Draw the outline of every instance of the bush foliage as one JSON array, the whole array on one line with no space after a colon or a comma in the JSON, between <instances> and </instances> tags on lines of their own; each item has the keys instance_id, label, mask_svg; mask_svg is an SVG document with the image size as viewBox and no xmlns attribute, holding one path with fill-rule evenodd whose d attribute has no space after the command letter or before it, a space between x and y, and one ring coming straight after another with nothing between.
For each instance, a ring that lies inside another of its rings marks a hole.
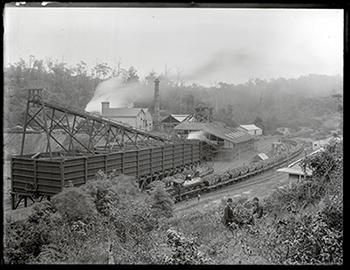
<instances>
[{"instance_id":1,"label":"bush foliage","mask_svg":"<svg viewBox=\"0 0 350 270\"><path fill-rule=\"evenodd\" d=\"M310 179L301 181L282 191L278 190L261 201L265 215L254 222L245 222L251 218L251 202L245 198L234 203L237 226L231 231L221 223L223 204L185 215L175 215L173 211L173 202L160 183L155 184L149 194L140 193L133 178L99 173L95 180L80 187L70 187L54 197L50 202L42 202L35 205L31 214L27 220L11 222L5 225L5 263L94 263L105 264L111 261L120 264L276 264L343 264L343 192L342 188L343 172L342 143L337 143L327 148L324 153L305 162L314 170L314 176Z\"/></svg>"},{"instance_id":2,"label":"bush foliage","mask_svg":"<svg viewBox=\"0 0 350 270\"><path fill-rule=\"evenodd\" d=\"M164 216L165 217L172 217L173 213L174 204L173 200L169 194L164 188L164 185L160 183L156 186L154 188L151 192L152 208L154 215L158 217Z\"/></svg>"},{"instance_id":3,"label":"bush foliage","mask_svg":"<svg viewBox=\"0 0 350 270\"><path fill-rule=\"evenodd\" d=\"M124 176L117 177L112 174L108 176L100 172L96 179L80 187L70 187L53 197L52 200L36 204L33 209L33 213L27 220L10 223L6 226L5 257L7 263L107 263L112 256L115 263L152 263L155 258L150 252L156 248L156 242L152 239L157 239L156 229L159 223L158 216L154 214L150 197L139 192L132 178ZM162 203L159 197L158 203Z\"/></svg>"},{"instance_id":4,"label":"bush foliage","mask_svg":"<svg viewBox=\"0 0 350 270\"><path fill-rule=\"evenodd\" d=\"M342 264L343 260L343 192L342 188L343 180L343 170L342 143L336 143L326 148L325 152L313 157L312 160L306 162L315 172L311 179L303 180L283 190L276 191L261 201L266 215L253 223L242 226L236 226L235 230L231 231L218 221L222 216L223 204L206 211L196 212L181 218L174 218L169 220L171 225L187 234L195 236L199 239L200 246L215 264ZM248 219L250 215L250 202L245 199L241 199L233 203L234 213L240 213L236 219L237 225ZM324 166L328 167L331 163L331 170L325 170Z\"/></svg>"}]
</instances>

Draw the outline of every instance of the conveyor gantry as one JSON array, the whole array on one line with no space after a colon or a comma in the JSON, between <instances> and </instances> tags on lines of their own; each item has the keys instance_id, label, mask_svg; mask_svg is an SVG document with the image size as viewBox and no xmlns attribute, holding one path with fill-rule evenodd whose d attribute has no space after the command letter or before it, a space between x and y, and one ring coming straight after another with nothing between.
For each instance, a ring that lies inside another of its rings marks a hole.
<instances>
[{"instance_id":1,"label":"conveyor gantry","mask_svg":"<svg viewBox=\"0 0 350 270\"><path fill-rule=\"evenodd\" d=\"M73 153L78 147L80 152L92 154L96 154L96 148L101 153L107 153L124 150L137 149L141 147L156 145L161 145L169 141L168 139L135 129L112 121L107 118L95 116L85 112L66 108L62 106L43 100L43 89L28 89L28 96L23 133L21 149L21 155L23 155L26 133L29 124L33 125L45 132L47 139L47 144L46 151L52 159L52 144L54 143L58 145L60 151L67 153ZM62 133L66 135L62 137Z\"/></svg>"}]
</instances>

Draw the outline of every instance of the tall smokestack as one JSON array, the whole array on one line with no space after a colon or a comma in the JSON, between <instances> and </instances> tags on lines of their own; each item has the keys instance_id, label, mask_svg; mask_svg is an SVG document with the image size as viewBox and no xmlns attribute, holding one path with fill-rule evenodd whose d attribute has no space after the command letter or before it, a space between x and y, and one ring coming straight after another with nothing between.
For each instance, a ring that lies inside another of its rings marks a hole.
<instances>
[{"instance_id":1,"label":"tall smokestack","mask_svg":"<svg viewBox=\"0 0 350 270\"><path fill-rule=\"evenodd\" d=\"M106 116L108 115L108 111L110 106L110 102L101 102L102 106L102 108L101 112L102 116Z\"/></svg>"},{"instance_id":2,"label":"tall smokestack","mask_svg":"<svg viewBox=\"0 0 350 270\"><path fill-rule=\"evenodd\" d=\"M155 130L159 130L160 124L160 104L159 85L159 81L160 82L158 78L153 82L155 83L154 94L154 119L153 119L154 124L154 128Z\"/></svg>"}]
</instances>

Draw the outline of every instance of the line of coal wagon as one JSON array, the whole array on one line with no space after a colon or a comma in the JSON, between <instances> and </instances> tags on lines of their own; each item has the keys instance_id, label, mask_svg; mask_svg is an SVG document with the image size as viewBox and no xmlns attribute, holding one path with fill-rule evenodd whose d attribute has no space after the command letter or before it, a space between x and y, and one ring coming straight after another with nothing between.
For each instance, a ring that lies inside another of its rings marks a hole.
<instances>
[{"instance_id":1,"label":"line of coal wagon","mask_svg":"<svg viewBox=\"0 0 350 270\"><path fill-rule=\"evenodd\" d=\"M303 151L303 147L299 145L295 145L292 149L284 153L279 154L266 160L260 161L254 164L245 165L232 169L227 170L221 173L215 173L213 169L204 170L204 172L195 177L190 180L186 181L186 179L170 179L166 183L168 192L174 197L175 203L180 201L189 199L202 193L208 192L236 183L243 181L253 176L260 174L289 161L299 156Z\"/></svg>"}]
</instances>

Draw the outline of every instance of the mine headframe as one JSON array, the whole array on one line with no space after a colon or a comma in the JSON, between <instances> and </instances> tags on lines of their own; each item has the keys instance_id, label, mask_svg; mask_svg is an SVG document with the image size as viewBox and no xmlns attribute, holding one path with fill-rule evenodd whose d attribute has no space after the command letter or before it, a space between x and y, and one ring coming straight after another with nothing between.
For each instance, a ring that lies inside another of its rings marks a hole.
<instances>
[{"instance_id":1,"label":"mine headframe","mask_svg":"<svg viewBox=\"0 0 350 270\"><path fill-rule=\"evenodd\" d=\"M34 127L42 131L46 134L46 151L52 160L53 152L61 152L70 154L81 153L95 154L96 153L105 153L137 149L152 146L161 145L169 141L168 139L135 129L112 121L107 118L96 116L79 110L67 108L51 101L44 101L43 96L43 89L28 89L28 96L23 131L21 150L21 155L23 155L26 135L28 126Z\"/></svg>"}]
</instances>

